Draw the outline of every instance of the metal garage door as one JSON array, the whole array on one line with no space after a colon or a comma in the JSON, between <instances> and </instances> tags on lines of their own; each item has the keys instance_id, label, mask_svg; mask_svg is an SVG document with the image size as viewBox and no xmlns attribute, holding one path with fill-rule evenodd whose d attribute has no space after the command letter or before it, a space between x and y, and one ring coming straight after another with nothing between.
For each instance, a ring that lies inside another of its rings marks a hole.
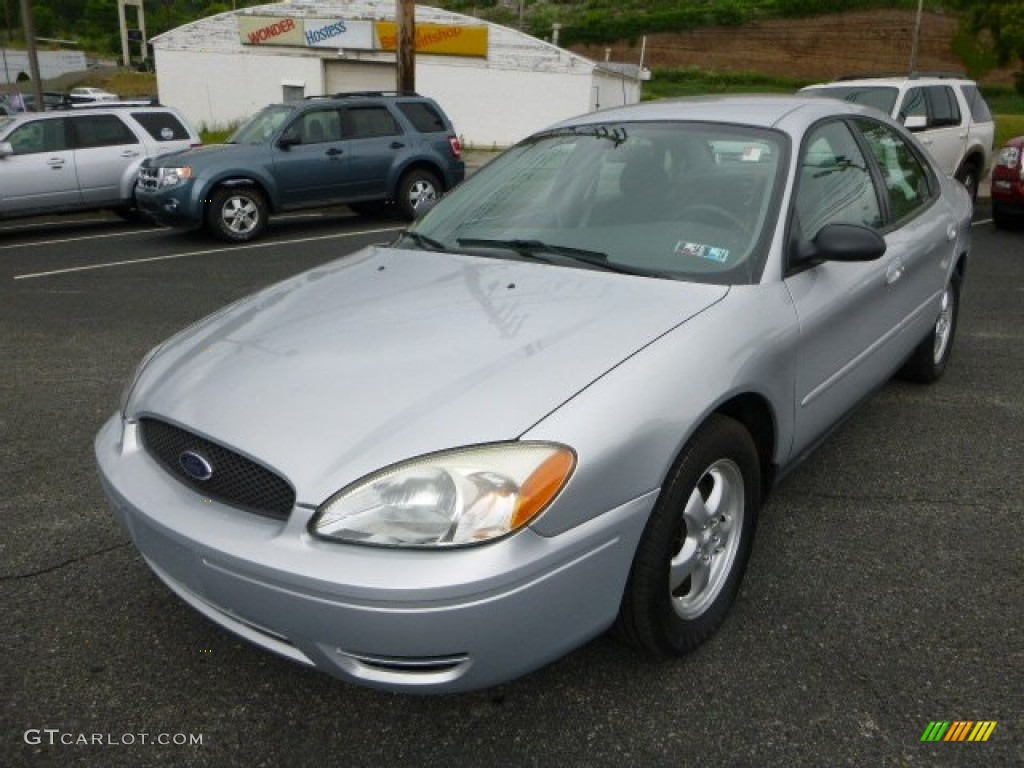
<instances>
[{"instance_id":1,"label":"metal garage door","mask_svg":"<svg viewBox=\"0 0 1024 768\"><path fill-rule=\"evenodd\" d=\"M328 61L326 65L325 80L327 94L349 91L395 91L397 79L396 75L397 69L394 64L383 64L364 62L340 62Z\"/></svg>"}]
</instances>

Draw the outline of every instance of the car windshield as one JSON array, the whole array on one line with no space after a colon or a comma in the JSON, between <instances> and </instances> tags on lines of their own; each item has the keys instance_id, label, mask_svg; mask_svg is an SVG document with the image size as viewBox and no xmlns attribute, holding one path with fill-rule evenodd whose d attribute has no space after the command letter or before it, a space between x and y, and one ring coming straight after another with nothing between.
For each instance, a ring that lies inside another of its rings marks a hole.
<instances>
[{"instance_id":1,"label":"car windshield","mask_svg":"<svg viewBox=\"0 0 1024 768\"><path fill-rule=\"evenodd\" d=\"M398 245L426 250L445 250L501 258L513 258L683 280L729 284L751 283L759 279L767 246L776 219L777 201L788 145L785 136L774 131L708 123L636 122L587 125L551 130L524 141L489 163L415 224Z\"/></svg>"},{"instance_id":2,"label":"car windshield","mask_svg":"<svg viewBox=\"0 0 1024 768\"><path fill-rule=\"evenodd\" d=\"M226 143L243 144L260 144L266 142L281 126L292 113L293 108L283 105L272 105L263 109L238 128L228 139Z\"/></svg>"},{"instance_id":3,"label":"car windshield","mask_svg":"<svg viewBox=\"0 0 1024 768\"><path fill-rule=\"evenodd\" d=\"M894 87L882 86L854 86L832 86L821 88L812 88L800 92L807 95L825 98L834 98L875 108L887 114L891 114L898 96L898 89Z\"/></svg>"}]
</instances>

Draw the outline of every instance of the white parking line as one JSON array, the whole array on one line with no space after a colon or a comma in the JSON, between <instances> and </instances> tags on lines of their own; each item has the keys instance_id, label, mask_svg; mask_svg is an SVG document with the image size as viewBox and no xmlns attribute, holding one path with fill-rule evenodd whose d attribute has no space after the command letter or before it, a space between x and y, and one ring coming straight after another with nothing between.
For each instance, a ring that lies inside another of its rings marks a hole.
<instances>
[{"instance_id":1,"label":"white parking line","mask_svg":"<svg viewBox=\"0 0 1024 768\"><path fill-rule=\"evenodd\" d=\"M146 229L138 229L127 231L94 235L56 239L49 239L40 241L0 246L0 250L18 249L19 250L27 248L84 241L98 239L132 236L154 231L148 228Z\"/></svg>"},{"instance_id":2,"label":"white parking line","mask_svg":"<svg viewBox=\"0 0 1024 768\"><path fill-rule=\"evenodd\" d=\"M24 280L87 271L125 266L204 255L295 244L400 231L402 227L383 228L341 233L312 237L243 245L236 245L197 251L113 262L99 263L49 271L14 276L13 280Z\"/></svg>"},{"instance_id":3,"label":"white parking line","mask_svg":"<svg viewBox=\"0 0 1024 768\"><path fill-rule=\"evenodd\" d=\"M0 227L0 233L9 232L19 232L45 228L53 228L57 222L51 220L39 223L20 223L9 226ZM119 223L119 220L108 218L100 218L96 219L70 219L59 222L59 224L81 225L86 224L113 223Z\"/></svg>"},{"instance_id":4,"label":"white parking line","mask_svg":"<svg viewBox=\"0 0 1024 768\"><path fill-rule=\"evenodd\" d=\"M989 219L978 220L976 221L972 221L972 227L975 226L991 223L993 221L990 217Z\"/></svg>"}]
</instances>

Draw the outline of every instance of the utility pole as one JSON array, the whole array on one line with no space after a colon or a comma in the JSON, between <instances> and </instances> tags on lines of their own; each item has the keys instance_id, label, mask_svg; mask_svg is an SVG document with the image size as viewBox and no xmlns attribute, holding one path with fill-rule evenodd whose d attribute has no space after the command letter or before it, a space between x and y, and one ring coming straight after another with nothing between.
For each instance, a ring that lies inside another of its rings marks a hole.
<instances>
[{"instance_id":1,"label":"utility pole","mask_svg":"<svg viewBox=\"0 0 1024 768\"><path fill-rule=\"evenodd\" d=\"M396 18L398 31L397 48L397 91L402 92L415 92L415 7L414 0L396 0Z\"/></svg>"},{"instance_id":2,"label":"utility pole","mask_svg":"<svg viewBox=\"0 0 1024 768\"><path fill-rule=\"evenodd\" d=\"M912 48L909 68L911 73L917 71L917 61L920 35L922 20L923 0L918 0L918 5L916 14L916 18L913 36Z\"/></svg>"},{"instance_id":3,"label":"utility pole","mask_svg":"<svg viewBox=\"0 0 1024 768\"><path fill-rule=\"evenodd\" d=\"M23 30L25 38L35 100L34 107L35 111L44 111L42 82L40 76L34 26L34 21L29 0L20 0Z\"/></svg>"}]
</instances>

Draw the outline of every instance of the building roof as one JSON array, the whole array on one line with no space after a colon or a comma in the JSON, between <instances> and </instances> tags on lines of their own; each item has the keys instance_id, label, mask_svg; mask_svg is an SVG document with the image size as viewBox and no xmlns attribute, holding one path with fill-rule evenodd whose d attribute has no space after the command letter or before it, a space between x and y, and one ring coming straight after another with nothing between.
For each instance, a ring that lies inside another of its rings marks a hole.
<instances>
[{"instance_id":1,"label":"building roof","mask_svg":"<svg viewBox=\"0 0 1024 768\"><path fill-rule=\"evenodd\" d=\"M271 55L294 55L298 50L309 55L312 49L245 45L241 44L237 19L241 16L275 16L301 18L341 18L347 20L395 21L396 0L330 0L326 2L296 0L240 9L205 18L179 27L151 39L154 49L165 50ZM469 16L417 4L415 11L416 22L453 25L476 25L488 27L488 55L486 60L468 60L450 56L453 65L460 62L473 66L533 71L588 74L597 69L606 69L591 60L519 31ZM393 61L394 53L366 52L359 58Z\"/></svg>"}]
</instances>

